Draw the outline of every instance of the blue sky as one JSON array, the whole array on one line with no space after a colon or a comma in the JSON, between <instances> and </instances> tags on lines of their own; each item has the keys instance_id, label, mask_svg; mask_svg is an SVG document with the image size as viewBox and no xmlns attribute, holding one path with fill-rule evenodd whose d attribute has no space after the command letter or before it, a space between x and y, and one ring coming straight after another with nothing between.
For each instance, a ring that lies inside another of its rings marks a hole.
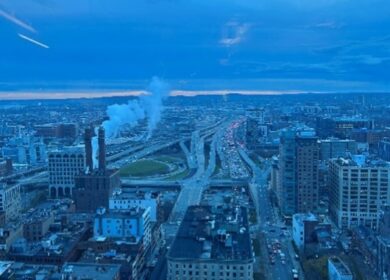
<instances>
[{"instance_id":1,"label":"blue sky","mask_svg":"<svg viewBox=\"0 0 390 280\"><path fill-rule=\"evenodd\" d=\"M180 0L0 0L0 91L12 91L30 89L128 89L144 88L153 75L159 76L170 82L173 89L191 90L339 91L390 91L390 0ZM18 33L49 46L48 50L21 38Z\"/></svg>"}]
</instances>

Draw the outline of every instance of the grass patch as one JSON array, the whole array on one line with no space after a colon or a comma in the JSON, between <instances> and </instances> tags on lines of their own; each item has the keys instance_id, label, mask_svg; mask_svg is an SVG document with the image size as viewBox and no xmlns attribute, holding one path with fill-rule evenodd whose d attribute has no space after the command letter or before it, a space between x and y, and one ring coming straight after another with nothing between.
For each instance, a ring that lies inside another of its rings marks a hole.
<instances>
[{"instance_id":1,"label":"grass patch","mask_svg":"<svg viewBox=\"0 0 390 280\"><path fill-rule=\"evenodd\" d=\"M310 259L303 262L303 268L305 272L305 278L310 279L319 279L324 280L328 279L328 269L327 271L328 256L324 256L317 259Z\"/></svg>"},{"instance_id":2,"label":"grass patch","mask_svg":"<svg viewBox=\"0 0 390 280\"><path fill-rule=\"evenodd\" d=\"M120 169L120 176L148 176L162 174L169 172L169 167L165 164L161 162L156 161L154 160L146 159L144 160L140 160L130 164Z\"/></svg>"}]
</instances>

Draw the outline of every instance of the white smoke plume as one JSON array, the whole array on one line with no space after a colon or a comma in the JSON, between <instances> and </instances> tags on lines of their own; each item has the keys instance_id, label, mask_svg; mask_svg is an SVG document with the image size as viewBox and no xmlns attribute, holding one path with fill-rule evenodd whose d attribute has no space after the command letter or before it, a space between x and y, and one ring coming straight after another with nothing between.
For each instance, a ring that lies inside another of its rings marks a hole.
<instances>
[{"instance_id":1,"label":"white smoke plume","mask_svg":"<svg viewBox=\"0 0 390 280\"><path fill-rule=\"evenodd\" d=\"M170 90L167 83L157 77L153 77L151 82L148 87L146 95L142 95L138 100L131 100L126 104L115 104L108 107L106 111L108 118L109 119L101 123L105 130L106 138L113 138L117 137L120 131L125 125L128 126L133 127L137 125L139 121L146 118L148 131L147 138L151 137L153 132L161 118L161 113L163 109L163 100L169 96ZM98 142L97 137L92 138L93 158L94 167L97 168ZM95 132L97 133L97 128Z\"/></svg>"},{"instance_id":2,"label":"white smoke plume","mask_svg":"<svg viewBox=\"0 0 390 280\"><path fill-rule=\"evenodd\" d=\"M154 77L151 82L148 88L148 95L141 96L141 105L144 109L148 120L148 134L147 138L150 138L153 132L161 118L161 113L163 109L163 100L168 96L170 91L167 83L163 81L156 77Z\"/></svg>"}]
</instances>

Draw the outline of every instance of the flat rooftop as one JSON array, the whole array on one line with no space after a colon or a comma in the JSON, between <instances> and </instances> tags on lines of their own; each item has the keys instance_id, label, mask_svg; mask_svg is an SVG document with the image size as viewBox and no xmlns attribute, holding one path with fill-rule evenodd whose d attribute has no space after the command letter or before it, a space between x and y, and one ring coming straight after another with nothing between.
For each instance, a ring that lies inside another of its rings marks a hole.
<instances>
[{"instance_id":1,"label":"flat rooftop","mask_svg":"<svg viewBox=\"0 0 390 280\"><path fill-rule=\"evenodd\" d=\"M330 259L329 257L329 262L330 262L334 265L338 272L342 275L352 275L351 271L349 269L346 265L340 258L336 257L331 257Z\"/></svg>"},{"instance_id":2,"label":"flat rooftop","mask_svg":"<svg viewBox=\"0 0 390 280\"><path fill-rule=\"evenodd\" d=\"M181 224L176 237L168 254L168 258L173 259L210 261L231 262L246 262L252 260L253 256L248 224L247 211L246 207L225 207L221 205L220 207L204 206L193 206L189 207Z\"/></svg>"},{"instance_id":3,"label":"flat rooftop","mask_svg":"<svg viewBox=\"0 0 390 280\"><path fill-rule=\"evenodd\" d=\"M68 263L63 266L62 273L66 275L70 275L76 279L80 279L103 280L109 280L116 279L116 277L119 273L121 266L116 264L98 264L76 263Z\"/></svg>"}]
</instances>

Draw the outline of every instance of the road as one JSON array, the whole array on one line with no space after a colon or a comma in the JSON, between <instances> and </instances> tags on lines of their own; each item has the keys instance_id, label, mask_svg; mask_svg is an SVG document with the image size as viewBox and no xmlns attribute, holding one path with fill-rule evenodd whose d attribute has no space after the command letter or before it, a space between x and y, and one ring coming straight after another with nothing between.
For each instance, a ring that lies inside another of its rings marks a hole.
<instances>
[{"instance_id":1,"label":"road","mask_svg":"<svg viewBox=\"0 0 390 280\"><path fill-rule=\"evenodd\" d=\"M240 149L240 155L252 170L252 179L250 183L250 191L254 201L257 214L257 224L256 228L257 236L261 241L261 248L267 257L257 261L265 263L265 269L267 278L271 280L286 280L293 279L292 268L298 269L299 273L299 279L304 279L302 271L299 263L295 258L295 253L291 243L291 230L281 220L271 203L268 187L268 179L271 169L271 163L268 159L263 161L263 167L260 169L254 161L249 157L244 149Z\"/></svg>"}]
</instances>

